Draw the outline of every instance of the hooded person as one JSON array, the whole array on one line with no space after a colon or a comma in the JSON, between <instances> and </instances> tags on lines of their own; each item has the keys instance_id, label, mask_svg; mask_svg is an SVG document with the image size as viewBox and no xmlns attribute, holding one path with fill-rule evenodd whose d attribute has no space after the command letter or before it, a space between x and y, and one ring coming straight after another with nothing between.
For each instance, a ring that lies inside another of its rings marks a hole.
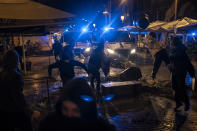
<instances>
[{"instance_id":1,"label":"hooded person","mask_svg":"<svg viewBox=\"0 0 197 131\"><path fill-rule=\"evenodd\" d=\"M26 103L23 93L24 79L22 74L17 70L19 61L19 57L17 52L13 50L9 50L11 51L7 51L3 58L4 64L3 70L0 74L0 86L1 90L0 95L0 107L1 121L3 126L6 125L5 131L6 130L11 130L18 129L22 131L30 131L32 130L30 118L30 111Z\"/></svg>"},{"instance_id":2,"label":"hooded person","mask_svg":"<svg viewBox=\"0 0 197 131\"><path fill-rule=\"evenodd\" d=\"M98 117L97 109L96 104L95 98L91 87L89 85L85 79L81 78L74 78L65 85L63 89L63 92L59 100L56 105L56 110L54 114L47 117L46 116L45 122L42 122L39 131L43 131L62 130L68 130L77 131L81 130L90 131L100 131L102 130L113 131L116 129L105 120Z\"/></svg>"}]
</instances>

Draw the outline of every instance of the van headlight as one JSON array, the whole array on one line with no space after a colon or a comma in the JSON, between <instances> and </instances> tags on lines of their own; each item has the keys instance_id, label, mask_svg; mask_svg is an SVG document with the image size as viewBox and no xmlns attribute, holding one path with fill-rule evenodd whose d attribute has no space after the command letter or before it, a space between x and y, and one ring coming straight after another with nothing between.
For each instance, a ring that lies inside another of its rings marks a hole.
<instances>
[{"instance_id":1,"label":"van headlight","mask_svg":"<svg viewBox=\"0 0 197 131\"><path fill-rule=\"evenodd\" d=\"M115 53L115 51L110 49L107 49L108 53L113 54Z\"/></svg>"},{"instance_id":2,"label":"van headlight","mask_svg":"<svg viewBox=\"0 0 197 131\"><path fill-rule=\"evenodd\" d=\"M89 47L85 49L85 52L88 52L86 53L90 52L91 48Z\"/></svg>"},{"instance_id":3,"label":"van headlight","mask_svg":"<svg viewBox=\"0 0 197 131\"><path fill-rule=\"evenodd\" d=\"M132 49L130 53L133 54L137 53L136 52L136 49Z\"/></svg>"}]
</instances>

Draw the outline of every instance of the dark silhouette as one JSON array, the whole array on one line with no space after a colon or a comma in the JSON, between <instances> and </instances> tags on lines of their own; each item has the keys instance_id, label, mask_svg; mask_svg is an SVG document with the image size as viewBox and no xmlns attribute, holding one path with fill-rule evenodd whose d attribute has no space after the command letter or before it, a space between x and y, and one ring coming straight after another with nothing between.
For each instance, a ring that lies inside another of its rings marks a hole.
<instances>
[{"instance_id":1,"label":"dark silhouette","mask_svg":"<svg viewBox=\"0 0 197 131\"><path fill-rule=\"evenodd\" d=\"M155 58L154 66L152 76L153 79L157 78L156 77L157 72L163 60L165 62L169 69L172 74L171 83L172 81L172 88L174 89L175 93L175 98L176 104L175 111L178 111L178 108L185 104L185 111L188 111L190 108L190 99L187 93L187 88L185 84L185 81L187 73L189 73L191 77L195 77L195 71L193 66L187 54L186 53L186 49L187 49L182 43L179 37L174 37L172 43L174 47L170 52L169 54L168 54L166 49L162 49L156 53Z\"/></svg>"},{"instance_id":2,"label":"dark silhouette","mask_svg":"<svg viewBox=\"0 0 197 131\"><path fill-rule=\"evenodd\" d=\"M62 46L60 42L56 39L55 40L55 41L52 47L52 50L54 54L55 58L56 61L61 58L62 50ZM59 58L58 59L58 57L59 57Z\"/></svg>"},{"instance_id":3,"label":"dark silhouette","mask_svg":"<svg viewBox=\"0 0 197 131\"><path fill-rule=\"evenodd\" d=\"M170 64L169 54L167 50L163 48L161 49L156 53L154 57L155 57L153 69L152 76L153 79L157 78L156 77L156 75L163 61L165 62L166 66L169 64Z\"/></svg>"},{"instance_id":4,"label":"dark silhouette","mask_svg":"<svg viewBox=\"0 0 197 131\"><path fill-rule=\"evenodd\" d=\"M15 47L15 51L18 53L19 57L19 60L20 64L22 70L23 68L23 47L20 45L19 45Z\"/></svg>"},{"instance_id":5,"label":"dark silhouette","mask_svg":"<svg viewBox=\"0 0 197 131\"><path fill-rule=\"evenodd\" d=\"M110 131L115 131L115 129L108 121L103 118L100 118L97 113L97 111L95 99L93 92L86 80L85 80L81 78L75 78L69 82L64 86L63 90L64 90L62 95L56 105L56 111L52 113L51 113L41 122L40 126L39 131L53 131L58 130L56 131L65 130L80 131L78 130L85 131L99 131L103 130Z\"/></svg>"},{"instance_id":6,"label":"dark silhouette","mask_svg":"<svg viewBox=\"0 0 197 131\"><path fill-rule=\"evenodd\" d=\"M100 73L99 71L103 63L105 56L106 58L104 51L104 45L103 43L99 43L98 47L94 50L93 51L90 57L88 65L88 69L89 75L91 78L91 86L94 90L94 80L96 79L97 84L96 87L96 91L98 94L96 95L99 95L100 91ZM110 70L109 69L105 67L107 69L106 71Z\"/></svg>"},{"instance_id":7,"label":"dark silhouette","mask_svg":"<svg viewBox=\"0 0 197 131\"><path fill-rule=\"evenodd\" d=\"M172 88L173 88L175 92L175 97L176 105L175 112L184 102L185 106L185 111L188 111L190 108L190 101L189 97L187 93L187 89L185 85L185 80L187 73L189 73L191 77L195 77L195 71L193 65L192 65L190 60L186 53L186 48L182 43L180 39L181 38L176 37L174 38L173 39L174 48L170 53L170 69L172 73Z\"/></svg>"},{"instance_id":8,"label":"dark silhouette","mask_svg":"<svg viewBox=\"0 0 197 131\"><path fill-rule=\"evenodd\" d=\"M48 75L51 76L52 74L52 69L54 68L58 68L59 70L61 79L63 83L63 85L65 84L71 79L75 76L74 67L77 66L81 67L82 68L87 72L87 70L86 66L82 63L71 59L70 61L69 56L65 55L63 55L62 60L59 60L53 64L49 65L48 70Z\"/></svg>"},{"instance_id":9,"label":"dark silhouette","mask_svg":"<svg viewBox=\"0 0 197 131\"><path fill-rule=\"evenodd\" d=\"M0 74L0 86L1 90L0 95L0 116L2 127L1 128L5 130L13 130L18 129L21 131L30 131L32 130L31 123L29 115L30 115L30 111L27 106L25 100L23 93L24 80L23 76L17 69L17 68L19 61L19 57L16 51L9 51L5 54L4 59L4 65L3 70Z\"/></svg>"},{"instance_id":10,"label":"dark silhouette","mask_svg":"<svg viewBox=\"0 0 197 131\"><path fill-rule=\"evenodd\" d=\"M109 57L104 57L104 59L101 66L103 72L106 78L108 76L110 72L110 68L111 60Z\"/></svg>"},{"instance_id":11,"label":"dark silhouette","mask_svg":"<svg viewBox=\"0 0 197 131\"><path fill-rule=\"evenodd\" d=\"M68 56L69 59L72 60L74 59L73 48L74 45L72 44L68 45L67 44L64 48L63 46L63 54L61 55Z\"/></svg>"}]
</instances>

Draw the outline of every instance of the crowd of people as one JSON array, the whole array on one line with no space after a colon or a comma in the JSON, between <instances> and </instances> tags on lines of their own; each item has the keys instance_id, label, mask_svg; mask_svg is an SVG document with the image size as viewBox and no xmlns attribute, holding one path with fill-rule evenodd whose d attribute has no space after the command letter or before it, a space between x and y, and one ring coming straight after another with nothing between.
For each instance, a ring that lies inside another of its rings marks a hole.
<instances>
[{"instance_id":1,"label":"crowd of people","mask_svg":"<svg viewBox=\"0 0 197 131\"><path fill-rule=\"evenodd\" d=\"M56 61L56 62L50 65L49 64L48 71L49 76L52 76L52 69L54 68L58 68L59 70L61 79L64 85L71 79L75 76L74 68L75 66L79 66L80 67L86 71L91 80L91 86L94 90L94 80L96 80L97 86L96 84L97 93L101 92L100 87L100 74L99 70L102 69L106 77L109 73L110 63L110 59L105 55L104 50L104 42L96 43L99 45L92 51L87 67L85 64L78 61L74 60L74 55L73 50L74 44L72 43L67 45L63 47L62 48L61 43L56 40L53 47L53 51Z\"/></svg>"},{"instance_id":2,"label":"crowd of people","mask_svg":"<svg viewBox=\"0 0 197 131\"><path fill-rule=\"evenodd\" d=\"M104 72L107 76L110 67L109 62L106 62L106 57L104 51L104 43L100 43L98 47L93 51L90 57L89 62L87 66L84 64L75 60L74 60L72 51L73 47L72 45L68 45L64 47L57 46L60 52L54 51L56 62L50 65L49 64L48 72L49 76L52 76L52 68L58 68L59 70L61 79L63 83L63 89L56 104L55 111L51 112L40 122L39 131L59 131L63 130L68 131L90 130L99 131L101 130L114 131L116 130L114 126L109 123L106 119L99 116L98 113L96 101L96 96L100 95L101 91L100 86L100 73L99 71L103 63L107 63ZM4 65L3 70L0 74L0 88L1 86L0 99L1 103L0 105L1 121L4 128L3 129L13 130L28 131L32 131L31 118L38 117L38 112L32 111L27 104L24 97L23 93L24 79L22 74L18 70L18 65L20 61L19 56L17 52L13 50L8 50L4 57ZM184 104L185 104L185 111L188 111L191 107L189 97L186 90L185 81L186 76L187 72L192 76L190 77L195 77L195 72L190 60L186 53L186 48L181 42L179 38L175 37L173 41L174 48L169 51L162 47L155 55L155 59L152 76L153 79L156 79L156 75L162 61L165 62L172 75L172 87L175 92L175 100L176 104L175 111L178 111L178 108ZM88 73L91 83L89 86L88 81L82 78L75 78L74 66L76 66L83 68ZM94 88L94 80L96 80L96 93L95 95Z\"/></svg>"}]
</instances>

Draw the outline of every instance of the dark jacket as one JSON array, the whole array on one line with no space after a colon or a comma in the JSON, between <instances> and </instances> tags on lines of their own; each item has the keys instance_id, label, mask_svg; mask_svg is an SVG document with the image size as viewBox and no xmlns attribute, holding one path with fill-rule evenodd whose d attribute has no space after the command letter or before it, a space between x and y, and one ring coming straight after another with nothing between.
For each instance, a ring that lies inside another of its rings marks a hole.
<instances>
[{"instance_id":1,"label":"dark jacket","mask_svg":"<svg viewBox=\"0 0 197 131\"><path fill-rule=\"evenodd\" d=\"M21 73L17 71L13 71L5 70L1 72L0 73L0 91L1 89L0 94L0 109L3 110L10 112L24 112L26 108L25 97L24 99L23 91L24 81L23 77Z\"/></svg>"},{"instance_id":2,"label":"dark jacket","mask_svg":"<svg viewBox=\"0 0 197 131\"><path fill-rule=\"evenodd\" d=\"M169 56L167 50L166 49L162 49L160 50L156 53L154 57L155 57L153 70L152 75L153 78L156 78L156 75L160 67L162 62L164 61L167 66L170 62Z\"/></svg>"},{"instance_id":3,"label":"dark jacket","mask_svg":"<svg viewBox=\"0 0 197 131\"><path fill-rule=\"evenodd\" d=\"M68 63L60 60L61 61L57 61L56 63L49 65L48 69L48 73L50 77L52 73L52 69L55 68L59 68L60 76L63 82L69 80L67 79L71 79L75 76L74 67L77 66L78 66L82 68L87 72L87 69L85 65L80 62L74 60L70 60Z\"/></svg>"},{"instance_id":4,"label":"dark jacket","mask_svg":"<svg viewBox=\"0 0 197 131\"><path fill-rule=\"evenodd\" d=\"M48 114L46 118L43 119L40 123L38 131L77 131L81 130L84 125L82 123L81 125L81 120L79 119L70 119L63 116L60 113L56 112L52 112Z\"/></svg>"},{"instance_id":5,"label":"dark jacket","mask_svg":"<svg viewBox=\"0 0 197 131\"><path fill-rule=\"evenodd\" d=\"M63 52L62 56L63 58L61 59L65 59L64 57L67 57L65 58L71 60L75 59L74 58L73 49L72 45L68 45L64 47L63 48Z\"/></svg>"},{"instance_id":6,"label":"dark jacket","mask_svg":"<svg viewBox=\"0 0 197 131\"><path fill-rule=\"evenodd\" d=\"M88 122L81 119L73 118L67 118L62 116L56 112L52 112L54 113L50 113L46 118L41 121L38 131L116 131L115 127L113 125L109 124L109 122L104 119L100 118L94 121Z\"/></svg>"},{"instance_id":7,"label":"dark jacket","mask_svg":"<svg viewBox=\"0 0 197 131\"><path fill-rule=\"evenodd\" d=\"M21 57L23 56L23 47L21 46L16 46L15 49L17 52L20 58Z\"/></svg>"},{"instance_id":8,"label":"dark jacket","mask_svg":"<svg viewBox=\"0 0 197 131\"><path fill-rule=\"evenodd\" d=\"M105 56L104 51L102 49L98 48L96 48L92 53L89 60L88 65L88 71L92 73L95 72L99 71L99 69L100 69Z\"/></svg>"},{"instance_id":9,"label":"dark jacket","mask_svg":"<svg viewBox=\"0 0 197 131\"><path fill-rule=\"evenodd\" d=\"M192 65L190 60L187 54L186 55L186 50L187 48L182 44L177 45L171 52L170 55L170 62L172 66L171 72L172 70L172 76L175 77L184 77L185 79L187 72L188 72L192 78L193 77L195 76L195 71L193 65Z\"/></svg>"},{"instance_id":10,"label":"dark jacket","mask_svg":"<svg viewBox=\"0 0 197 131\"><path fill-rule=\"evenodd\" d=\"M62 51L62 47L61 43L57 42L55 42L52 47L52 48L54 55L60 55Z\"/></svg>"},{"instance_id":11,"label":"dark jacket","mask_svg":"<svg viewBox=\"0 0 197 131\"><path fill-rule=\"evenodd\" d=\"M110 69L111 59L107 57L104 57L104 59L101 66L103 72L105 76L109 76L108 75L110 71Z\"/></svg>"}]
</instances>

